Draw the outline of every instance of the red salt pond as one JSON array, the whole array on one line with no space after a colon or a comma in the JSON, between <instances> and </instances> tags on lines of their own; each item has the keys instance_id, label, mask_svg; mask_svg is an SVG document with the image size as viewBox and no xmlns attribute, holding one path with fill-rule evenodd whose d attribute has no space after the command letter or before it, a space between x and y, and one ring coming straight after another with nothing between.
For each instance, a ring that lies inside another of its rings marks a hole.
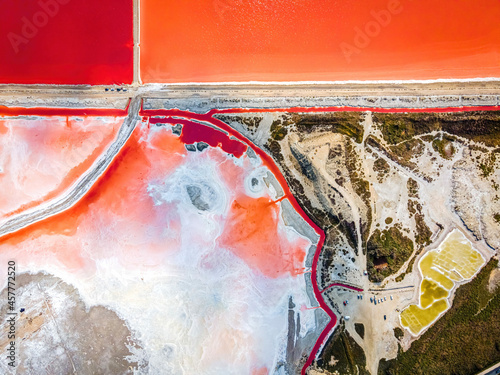
<instances>
[{"instance_id":1,"label":"red salt pond","mask_svg":"<svg viewBox=\"0 0 500 375\"><path fill-rule=\"evenodd\" d=\"M165 119L157 118L153 118L149 120L151 124L163 123L180 124L182 125L181 141L186 144L192 144L203 141L213 147L219 147L226 152L231 154L238 158L241 157L248 147L236 140L231 139L228 135L211 127L194 122L185 120Z\"/></svg>"},{"instance_id":2,"label":"red salt pond","mask_svg":"<svg viewBox=\"0 0 500 375\"><path fill-rule=\"evenodd\" d=\"M133 21L132 0L88 0L84 1L52 0L29 1L3 0L3 10L0 14L0 25L2 25L2 38L0 38L0 83L33 84L116 84L131 83L133 76L133 40L132 27Z\"/></svg>"},{"instance_id":3,"label":"red salt pond","mask_svg":"<svg viewBox=\"0 0 500 375\"><path fill-rule=\"evenodd\" d=\"M500 77L500 5L497 0L465 1L444 0L437 2L430 0L378 0L342 1L320 0L311 1L295 0L260 1L256 0L187 0L181 1L141 0L141 78L146 83L157 82L282 81L378 80L495 77Z\"/></svg>"},{"instance_id":4,"label":"red salt pond","mask_svg":"<svg viewBox=\"0 0 500 375\"><path fill-rule=\"evenodd\" d=\"M122 239L133 235L152 243L148 248L150 252L143 254L134 254L138 262L143 261L151 261L156 256L155 249L166 249L164 238L160 247L154 243L163 231L144 231L145 226L152 221L160 223L166 217L165 212L159 213L147 193L147 183L145 176L156 177L168 171L172 171L183 164L183 155L186 151L181 142L165 132L159 132L150 137L151 145L145 144L146 129L137 128L106 171L92 187L86 195L73 206L67 210L35 223L16 232L1 237L0 244L15 245L31 241L41 241L48 235L63 235L69 238L65 248L53 249L53 253L59 262L69 267L76 267L75 270L84 267L83 260L76 261L82 257L77 232L85 233L89 226L94 225L97 217L101 224L112 227L120 222L116 229ZM167 243L172 246L178 242L177 238L169 237ZM127 226L124 217L133 221L133 226ZM175 220L171 220L170 227L175 227ZM45 255L36 253L41 257Z\"/></svg>"},{"instance_id":5,"label":"red salt pond","mask_svg":"<svg viewBox=\"0 0 500 375\"><path fill-rule=\"evenodd\" d=\"M37 206L60 195L70 188L92 165L112 142L116 135L125 117L103 116L97 118L89 116L74 117L66 116L44 116L35 118L13 117L6 119L0 118L0 147L4 152L1 160L0 187L2 191L9 191L9 194L3 194L0 198L0 218L5 218ZM22 113L22 108L17 110Z\"/></svg>"},{"instance_id":6,"label":"red salt pond","mask_svg":"<svg viewBox=\"0 0 500 375\"><path fill-rule=\"evenodd\" d=\"M40 107L12 107L0 106L0 117L13 116L126 116L128 112L128 106L124 109L94 108L60 108L52 107L54 108Z\"/></svg>"}]
</instances>

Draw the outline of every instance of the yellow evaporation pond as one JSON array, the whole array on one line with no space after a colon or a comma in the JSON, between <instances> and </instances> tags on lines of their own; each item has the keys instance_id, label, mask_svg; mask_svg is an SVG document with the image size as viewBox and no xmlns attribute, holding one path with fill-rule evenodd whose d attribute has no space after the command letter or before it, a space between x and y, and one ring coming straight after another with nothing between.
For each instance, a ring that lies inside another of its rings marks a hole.
<instances>
[{"instance_id":1,"label":"yellow evaporation pond","mask_svg":"<svg viewBox=\"0 0 500 375\"><path fill-rule=\"evenodd\" d=\"M432 305L434 301L444 298L448 296L448 291L444 289L433 281L432 280L424 279L421 285L420 305L424 308L426 308L431 305Z\"/></svg>"},{"instance_id":2,"label":"yellow evaporation pond","mask_svg":"<svg viewBox=\"0 0 500 375\"><path fill-rule=\"evenodd\" d=\"M454 284L453 280L451 280L441 271L443 270L438 271L437 264L437 254L434 250L428 253L421 259L420 266L421 271L424 277L434 281L438 283L447 290L451 290L453 288Z\"/></svg>"},{"instance_id":3,"label":"yellow evaporation pond","mask_svg":"<svg viewBox=\"0 0 500 375\"><path fill-rule=\"evenodd\" d=\"M420 262L419 267L423 277L419 305L411 305L401 313L401 321L402 325L416 335L438 318L441 313L447 309L448 305L447 297L457 282L471 279L480 269L486 261L459 230L455 230L446 237L440 246L424 255Z\"/></svg>"},{"instance_id":4,"label":"yellow evaporation pond","mask_svg":"<svg viewBox=\"0 0 500 375\"><path fill-rule=\"evenodd\" d=\"M401 322L404 327L409 329L415 336L422 331L426 327L435 321L438 316L448 308L448 303L447 299L442 299L435 302L429 307L424 309L419 307L415 305L411 305L407 308L401 313Z\"/></svg>"}]
</instances>

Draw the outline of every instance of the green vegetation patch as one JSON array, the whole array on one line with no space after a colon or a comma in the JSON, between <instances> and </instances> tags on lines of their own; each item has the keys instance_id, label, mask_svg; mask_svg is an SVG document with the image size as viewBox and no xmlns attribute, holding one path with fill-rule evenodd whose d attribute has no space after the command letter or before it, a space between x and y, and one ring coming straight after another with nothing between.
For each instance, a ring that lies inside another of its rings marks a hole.
<instances>
[{"instance_id":1,"label":"green vegetation patch","mask_svg":"<svg viewBox=\"0 0 500 375\"><path fill-rule=\"evenodd\" d=\"M377 179L379 183L382 183L385 177L389 174L390 170L390 166L386 160L382 158L377 158L374 163L373 168L374 170L377 174Z\"/></svg>"},{"instance_id":2,"label":"green vegetation patch","mask_svg":"<svg viewBox=\"0 0 500 375\"><path fill-rule=\"evenodd\" d=\"M235 122L241 125L246 128L253 133L257 130L263 119L263 116L246 117L242 116L226 115L222 114L216 114L215 117L220 120L228 124Z\"/></svg>"},{"instance_id":3,"label":"green vegetation patch","mask_svg":"<svg viewBox=\"0 0 500 375\"><path fill-rule=\"evenodd\" d=\"M418 157L422 155L425 148L425 144L419 139L415 138L390 147L389 154L388 156L393 160L404 166L408 167L410 169L417 169L417 165L411 159L414 157Z\"/></svg>"},{"instance_id":4,"label":"green vegetation patch","mask_svg":"<svg viewBox=\"0 0 500 375\"><path fill-rule=\"evenodd\" d=\"M409 178L407 182L407 183L408 196L411 198L419 198L419 193L418 195L419 189L418 182L415 180L411 178Z\"/></svg>"},{"instance_id":5,"label":"green vegetation patch","mask_svg":"<svg viewBox=\"0 0 500 375\"><path fill-rule=\"evenodd\" d=\"M271 133L272 140L279 141L285 138L285 137L288 133L288 129L292 121L284 119L278 119L272 122L270 129Z\"/></svg>"},{"instance_id":6,"label":"green vegetation patch","mask_svg":"<svg viewBox=\"0 0 500 375\"><path fill-rule=\"evenodd\" d=\"M496 157L496 152L490 152L479 165L479 169L480 168L482 172L482 176L486 178L487 177L491 175L493 173L495 169Z\"/></svg>"},{"instance_id":7,"label":"green vegetation patch","mask_svg":"<svg viewBox=\"0 0 500 375\"><path fill-rule=\"evenodd\" d=\"M431 113L427 114L415 113L395 114L397 113L373 113L373 121L379 125L385 140L390 144L396 144L411 139L417 135L429 133L435 130L440 130L440 125L438 119Z\"/></svg>"},{"instance_id":8,"label":"green vegetation patch","mask_svg":"<svg viewBox=\"0 0 500 375\"><path fill-rule=\"evenodd\" d=\"M366 368L366 358L363 350L349 334L342 324L336 330L334 334L328 340L316 364L319 367L333 373L348 374L370 375Z\"/></svg>"},{"instance_id":9,"label":"green vegetation patch","mask_svg":"<svg viewBox=\"0 0 500 375\"><path fill-rule=\"evenodd\" d=\"M367 213L366 218L361 225L361 229L362 247L364 252L366 242L368 237L372 222L371 199L370 185L368 181L364 179L363 171L359 157L353 144L351 141L347 140L345 144L345 158L346 166L351 184L354 191L361 199L367 208L366 213Z\"/></svg>"},{"instance_id":10,"label":"green vegetation patch","mask_svg":"<svg viewBox=\"0 0 500 375\"><path fill-rule=\"evenodd\" d=\"M398 164L411 170L418 170L418 166L413 158L417 158L422 155L425 150L425 145L423 141L417 138L404 141L396 145L387 147L382 146L381 141L371 135L367 137L366 144L387 156L391 160ZM424 176L423 178L429 181L433 180L429 177Z\"/></svg>"},{"instance_id":11,"label":"green vegetation patch","mask_svg":"<svg viewBox=\"0 0 500 375\"><path fill-rule=\"evenodd\" d=\"M431 241L432 232L425 222L423 213L422 212L422 205L417 201L413 199L409 199L407 204L410 217L414 217L416 227L415 242L420 248L429 245ZM418 193L412 194L413 189L408 185L409 196L414 196L418 197ZM408 182L415 181L410 179Z\"/></svg>"},{"instance_id":12,"label":"green vegetation patch","mask_svg":"<svg viewBox=\"0 0 500 375\"><path fill-rule=\"evenodd\" d=\"M378 375L473 375L500 361L500 287L491 293L488 289L490 273L498 266L498 260L492 259L471 282L458 288L451 308L411 346L409 350L405 352L400 351L396 359L388 361L381 360Z\"/></svg>"},{"instance_id":13,"label":"green vegetation patch","mask_svg":"<svg viewBox=\"0 0 500 375\"><path fill-rule=\"evenodd\" d=\"M455 153L455 149L452 142L456 141L456 138L445 134L441 134L432 141L432 146L435 151L439 153L442 158L447 159L451 159Z\"/></svg>"},{"instance_id":14,"label":"green vegetation patch","mask_svg":"<svg viewBox=\"0 0 500 375\"><path fill-rule=\"evenodd\" d=\"M364 116L358 112L329 112L327 113L320 113L316 114L312 113L295 113L291 114L293 122L295 123L299 132L304 132L308 133L315 132L330 132L343 134L353 139L358 143L362 143L364 130L361 124Z\"/></svg>"},{"instance_id":15,"label":"green vegetation patch","mask_svg":"<svg viewBox=\"0 0 500 375\"><path fill-rule=\"evenodd\" d=\"M398 275L395 279L396 282L400 282L403 281L406 275L406 273L401 273L403 274Z\"/></svg>"},{"instance_id":16,"label":"green vegetation patch","mask_svg":"<svg viewBox=\"0 0 500 375\"><path fill-rule=\"evenodd\" d=\"M413 217L417 212L417 205L419 205L418 201L411 199L409 199L407 205L410 216L411 217Z\"/></svg>"},{"instance_id":17,"label":"green vegetation patch","mask_svg":"<svg viewBox=\"0 0 500 375\"><path fill-rule=\"evenodd\" d=\"M379 126L383 134L385 140L390 144L396 144L403 141L411 139L415 136L437 131L442 131L478 142L483 143L488 146L495 147L500 145L500 111L474 111L472 112L436 113L373 113L373 119Z\"/></svg>"},{"instance_id":18,"label":"green vegetation patch","mask_svg":"<svg viewBox=\"0 0 500 375\"><path fill-rule=\"evenodd\" d=\"M386 277L397 272L401 267L410 257L414 250L414 245L412 240L402 234L399 229L394 226L389 229L382 231L376 229L368 241L367 246L367 267L370 281L375 282L380 282Z\"/></svg>"},{"instance_id":19,"label":"green vegetation patch","mask_svg":"<svg viewBox=\"0 0 500 375\"><path fill-rule=\"evenodd\" d=\"M353 188L356 193L363 201L368 206L370 206L370 201L371 195L369 183L367 180L363 179L361 164L358 156L351 142L347 141L345 147L346 159L346 165L349 175L350 180Z\"/></svg>"},{"instance_id":20,"label":"green vegetation patch","mask_svg":"<svg viewBox=\"0 0 500 375\"><path fill-rule=\"evenodd\" d=\"M404 336L404 331L400 327L396 327L395 329L394 327L394 336L395 336L397 340L401 340Z\"/></svg>"},{"instance_id":21,"label":"green vegetation patch","mask_svg":"<svg viewBox=\"0 0 500 375\"><path fill-rule=\"evenodd\" d=\"M416 259L422 251L424 247L431 243L432 232L425 222L421 204L417 201L413 199L408 199L408 209L410 216L414 218L416 228L415 239L415 243L417 246L417 251L411 259L405 271L396 277L395 281L398 282L402 281L406 275L412 272L414 263ZM418 185L416 181L410 178L408 181L408 186L409 196L418 198Z\"/></svg>"},{"instance_id":22,"label":"green vegetation patch","mask_svg":"<svg viewBox=\"0 0 500 375\"><path fill-rule=\"evenodd\" d=\"M355 330L362 339L364 339L365 329L363 324L361 323L356 323L354 324Z\"/></svg>"},{"instance_id":23,"label":"green vegetation patch","mask_svg":"<svg viewBox=\"0 0 500 375\"><path fill-rule=\"evenodd\" d=\"M425 222L424 217L421 211L421 206L419 202L417 205L417 212L414 217L416 226L415 243L421 248L426 246L431 243L431 239L432 233L430 229Z\"/></svg>"}]
</instances>

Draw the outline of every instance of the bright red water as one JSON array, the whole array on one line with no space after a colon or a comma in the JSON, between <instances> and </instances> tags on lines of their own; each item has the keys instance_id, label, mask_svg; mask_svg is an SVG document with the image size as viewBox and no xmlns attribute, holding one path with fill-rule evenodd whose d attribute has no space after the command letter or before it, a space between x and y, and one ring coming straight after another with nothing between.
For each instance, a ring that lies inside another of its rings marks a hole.
<instances>
[{"instance_id":1,"label":"bright red water","mask_svg":"<svg viewBox=\"0 0 500 375\"><path fill-rule=\"evenodd\" d=\"M230 249L254 269L258 270L268 277L273 278L288 274L296 275L304 273L304 267L305 249L309 247L309 242L303 239L298 240L293 243L286 241L286 236L279 236L279 207L277 203L268 198L263 197L255 199L242 194L233 201L224 229L218 241L222 248Z\"/></svg>"},{"instance_id":2,"label":"bright red water","mask_svg":"<svg viewBox=\"0 0 500 375\"><path fill-rule=\"evenodd\" d=\"M226 152L231 154L238 158L243 155L247 148L245 145L238 141L230 138L227 134L208 126L200 124L195 122L183 120L176 121L175 119L150 118L150 123L154 124L161 123L169 123L174 124L178 123L183 125L181 136L181 141L186 144L192 144L203 141L213 147L219 147Z\"/></svg>"},{"instance_id":3,"label":"bright red water","mask_svg":"<svg viewBox=\"0 0 500 375\"><path fill-rule=\"evenodd\" d=\"M3 0L0 15L1 34L0 43L0 83L35 84L114 84L131 83L133 76L133 40L132 27L133 23L132 0L49 0L29 1Z\"/></svg>"},{"instance_id":4,"label":"bright red water","mask_svg":"<svg viewBox=\"0 0 500 375\"><path fill-rule=\"evenodd\" d=\"M30 107L32 108L24 107L12 107L0 106L0 116L100 116L98 115L107 116L126 116L128 112L128 106L124 109L94 108L62 108Z\"/></svg>"}]
</instances>

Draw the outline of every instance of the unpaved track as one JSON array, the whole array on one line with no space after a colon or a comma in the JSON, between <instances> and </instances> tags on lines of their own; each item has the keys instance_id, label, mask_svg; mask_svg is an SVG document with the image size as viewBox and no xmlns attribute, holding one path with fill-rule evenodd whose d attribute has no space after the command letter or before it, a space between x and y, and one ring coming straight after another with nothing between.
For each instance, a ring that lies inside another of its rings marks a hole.
<instances>
[{"instance_id":1,"label":"unpaved track","mask_svg":"<svg viewBox=\"0 0 500 375\"><path fill-rule=\"evenodd\" d=\"M39 95L48 97L65 95L88 96L107 98L126 97L138 95L147 98L180 98L185 99L223 97L259 98L282 97L303 97L310 96L320 98L324 97L347 96L351 97L364 96L376 97L393 96L440 96L461 95L465 96L484 95L500 96L500 79L495 81L443 82L408 82L396 83L384 82L350 83L299 83L291 84L269 83L249 83L229 84L225 83L209 84L184 84L180 85L168 84L124 85L128 91L111 92L104 89L111 86L92 86L82 85L76 86L54 85L0 85L0 97Z\"/></svg>"}]
</instances>

